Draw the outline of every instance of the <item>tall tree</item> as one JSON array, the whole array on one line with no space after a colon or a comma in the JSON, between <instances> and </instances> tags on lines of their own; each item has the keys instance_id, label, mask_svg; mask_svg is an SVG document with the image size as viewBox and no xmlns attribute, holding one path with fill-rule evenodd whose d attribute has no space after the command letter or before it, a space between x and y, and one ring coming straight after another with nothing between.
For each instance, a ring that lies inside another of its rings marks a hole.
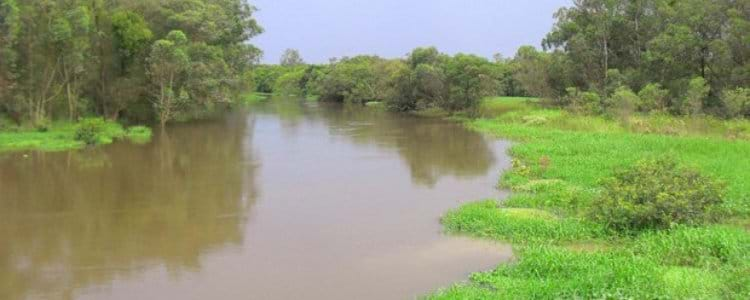
<instances>
[{"instance_id":1,"label":"tall tree","mask_svg":"<svg viewBox=\"0 0 750 300\"><path fill-rule=\"evenodd\" d=\"M149 65L149 74L154 84L153 97L153 103L158 115L158 119L162 127L173 117L179 104L179 101L183 100L187 97L186 93L181 84L190 63L187 51L187 38L183 32L179 31L171 31L165 39L159 40L154 43L148 59Z\"/></svg>"},{"instance_id":2,"label":"tall tree","mask_svg":"<svg viewBox=\"0 0 750 300\"><path fill-rule=\"evenodd\" d=\"M304 60L302 59L300 54L298 50L294 49L286 49L282 55L280 60L280 64L283 66L296 66L304 64Z\"/></svg>"}]
</instances>

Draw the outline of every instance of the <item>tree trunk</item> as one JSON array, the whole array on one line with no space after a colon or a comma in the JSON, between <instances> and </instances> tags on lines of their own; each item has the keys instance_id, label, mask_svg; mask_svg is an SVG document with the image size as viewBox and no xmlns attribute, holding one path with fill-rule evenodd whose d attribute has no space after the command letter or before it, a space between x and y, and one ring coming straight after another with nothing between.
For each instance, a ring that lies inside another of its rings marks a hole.
<instances>
[{"instance_id":1,"label":"tree trunk","mask_svg":"<svg viewBox=\"0 0 750 300\"><path fill-rule=\"evenodd\" d=\"M75 121L76 116L75 115L75 108L74 99L73 101L74 96L72 94L71 86L68 82L68 84L66 84L66 90L68 103L69 117L70 121Z\"/></svg>"}]
</instances>

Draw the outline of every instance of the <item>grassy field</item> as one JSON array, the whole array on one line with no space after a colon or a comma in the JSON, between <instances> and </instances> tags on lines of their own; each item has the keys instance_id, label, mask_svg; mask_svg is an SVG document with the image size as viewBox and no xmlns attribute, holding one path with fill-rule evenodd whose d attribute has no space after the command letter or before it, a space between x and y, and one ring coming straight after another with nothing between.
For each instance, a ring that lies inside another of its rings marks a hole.
<instances>
[{"instance_id":1,"label":"grassy field","mask_svg":"<svg viewBox=\"0 0 750 300\"><path fill-rule=\"evenodd\" d=\"M13 126L4 126L0 133L0 152L18 151L27 150L58 151L81 148L86 146L85 142L76 139L77 124L68 122L59 122L51 124L48 128L44 130L21 128ZM150 141L152 133L150 128L143 126L135 126L125 129L121 124L107 120L96 137L96 145L103 145L113 143L117 139L128 139L133 142L138 143L145 143Z\"/></svg>"},{"instance_id":2,"label":"grassy field","mask_svg":"<svg viewBox=\"0 0 750 300\"><path fill-rule=\"evenodd\" d=\"M481 110L483 118L465 121L470 128L518 142L509 150L514 160L513 170L502 176L500 186L513 190L513 195L503 202L491 199L465 205L446 214L442 221L448 232L514 243L518 259L491 272L474 274L469 282L438 291L429 297L437 299L617 298L646 299L746 299L750 298L750 154L750 121L726 121L708 118L683 119L660 115L613 118L574 115L560 110L540 108L534 100L498 98L486 101ZM724 204L720 207L723 218L718 224L697 227L677 226L667 231L651 231L627 236L616 233L588 219L585 212L600 190L600 181L619 169L626 167L641 159L668 156L682 163L726 182L728 189Z\"/></svg>"}]
</instances>

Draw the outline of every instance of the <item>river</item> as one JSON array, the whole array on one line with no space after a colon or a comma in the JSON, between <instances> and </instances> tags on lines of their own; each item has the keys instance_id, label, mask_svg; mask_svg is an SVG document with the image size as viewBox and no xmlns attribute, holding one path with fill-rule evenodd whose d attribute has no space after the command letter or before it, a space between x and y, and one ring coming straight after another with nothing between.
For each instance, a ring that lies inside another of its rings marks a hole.
<instances>
[{"instance_id":1,"label":"river","mask_svg":"<svg viewBox=\"0 0 750 300\"><path fill-rule=\"evenodd\" d=\"M219 119L171 126L163 133L156 131L152 142L142 145L120 142L104 147L56 153L29 152L0 154L0 299L411 299L464 280L474 271L488 270L512 257L510 246L442 234L439 218L448 210L468 201L506 196L494 187L502 170L509 168L510 160L505 153L508 144L468 130L450 121L381 112L373 108L279 99Z\"/></svg>"}]
</instances>

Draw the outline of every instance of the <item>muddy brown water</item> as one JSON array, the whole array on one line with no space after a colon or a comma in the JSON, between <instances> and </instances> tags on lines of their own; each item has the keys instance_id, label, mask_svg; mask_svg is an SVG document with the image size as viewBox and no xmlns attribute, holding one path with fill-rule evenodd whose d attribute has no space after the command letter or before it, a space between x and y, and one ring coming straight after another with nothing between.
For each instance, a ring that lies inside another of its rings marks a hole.
<instances>
[{"instance_id":1,"label":"muddy brown water","mask_svg":"<svg viewBox=\"0 0 750 300\"><path fill-rule=\"evenodd\" d=\"M505 195L493 187L502 170L509 166L505 142L490 139L446 121L380 112L368 108L280 99L251 108L249 112L233 113L221 119L169 127L165 134L156 133L152 142L143 146L121 142L102 148L54 153L23 152L0 155L0 299L411 299L463 280L472 272L491 269L512 256L510 246L444 235L438 220L446 211L468 201Z\"/></svg>"}]
</instances>

